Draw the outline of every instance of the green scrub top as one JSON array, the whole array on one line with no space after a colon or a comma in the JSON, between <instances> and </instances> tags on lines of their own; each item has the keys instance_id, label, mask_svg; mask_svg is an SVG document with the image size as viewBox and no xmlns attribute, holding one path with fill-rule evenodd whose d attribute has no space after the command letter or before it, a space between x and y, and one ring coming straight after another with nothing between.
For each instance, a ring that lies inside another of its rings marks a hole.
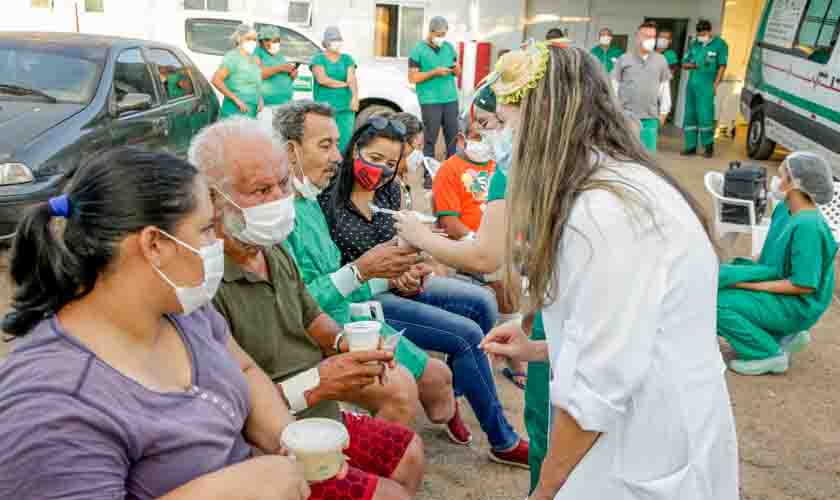
<instances>
[{"instance_id":1,"label":"green scrub top","mask_svg":"<svg viewBox=\"0 0 840 500\"><path fill-rule=\"evenodd\" d=\"M178 73L174 73L167 76L166 81L167 94L170 101L171 100L177 99L187 95L187 91L182 88L178 85L181 81L185 79L184 75Z\"/></svg>"},{"instance_id":2,"label":"green scrub top","mask_svg":"<svg viewBox=\"0 0 840 500\"><path fill-rule=\"evenodd\" d=\"M293 81L289 73L277 73L267 79L263 79L261 90L265 106L276 106L285 104L292 100L293 94ZM260 59L262 66L266 68L283 65L288 63L287 59L281 54L273 55L260 46L254 54Z\"/></svg>"},{"instance_id":3,"label":"green scrub top","mask_svg":"<svg viewBox=\"0 0 840 500\"><path fill-rule=\"evenodd\" d=\"M420 41L409 55L409 66L425 73L441 67L450 68L457 64L457 52L449 42L444 42L440 48L431 46L427 41ZM445 76L438 76L416 84L416 90L420 105L445 104L458 101L458 93L455 74L450 74Z\"/></svg>"},{"instance_id":4,"label":"green scrub top","mask_svg":"<svg viewBox=\"0 0 840 500\"><path fill-rule=\"evenodd\" d=\"M256 57L244 57L237 48L226 53L220 66L228 70L229 74L225 81L225 84L229 90L245 102L249 104L254 103L258 103L261 92L262 81L260 68L256 63Z\"/></svg>"},{"instance_id":5,"label":"green scrub top","mask_svg":"<svg viewBox=\"0 0 840 500\"><path fill-rule=\"evenodd\" d=\"M679 61L678 56L675 51L671 49L667 49L663 54L669 66L673 65L678 64Z\"/></svg>"},{"instance_id":6,"label":"green scrub top","mask_svg":"<svg viewBox=\"0 0 840 500\"><path fill-rule=\"evenodd\" d=\"M785 203L779 203L773 214L770 229L758 263L776 269L781 277L789 280L796 286L815 289L814 293L795 297L795 300L788 300L779 302L785 314L802 319L806 324L803 329L811 328L831 303L835 280L834 273L834 259L838 249L834 236L825 220L818 210L804 210L792 216Z\"/></svg>"},{"instance_id":7,"label":"green scrub top","mask_svg":"<svg viewBox=\"0 0 840 500\"><path fill-rule=\"evenodd\" d=\"M719 37L716 37L707 44L703 44L695 40L687 52L684 59L684 63L693 64L697 64L698 68L691 70L689 84L713 84L717 76L719 68L728 64L728 57L729 49L727 43Z\"/></svg>"},{"instance_id":8,"label":"green scrub top","mask_svg":"<svg viewBox=\"0 0 840 500\"><path fill-rule=\"evenodd\" d=\"M314 100L320 102L325 102L329 104L334 108L336 112L349 111L351 107L352 96L352 92L349 87L336 89L322 86L317 82L317 78L313 77L314 83ZM312 58L310 65L312 68L319 65L323 67L327 76L332 79L343 82L348 82L348 77L349 69L356 67L356 63L350 55L342 54L336 62L329 60L323 52Z\"/></svg>"},{"instance_id":9,"label":"green scrub top","mask_svg":"<svg viewBox=\"0 0 840 500\"><path fill-rule=\"evenodd\" d=\"M606 51L599 45L591 50L592 55L604 66L608 74L611 74L613 70L615 62L624 54L624 51L617 47L611 47Z\"/></svg>"}]
</instances>

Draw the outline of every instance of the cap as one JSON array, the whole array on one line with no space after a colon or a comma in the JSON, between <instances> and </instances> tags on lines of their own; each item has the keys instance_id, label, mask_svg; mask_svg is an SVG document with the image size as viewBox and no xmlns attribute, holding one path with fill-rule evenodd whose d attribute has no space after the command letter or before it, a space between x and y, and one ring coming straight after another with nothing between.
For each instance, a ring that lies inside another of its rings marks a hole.
<instances>
[{"instance_id":1,"label":"cap","mask_svg":"<svg viewBox=\"0 0 840 500\"><path fill-rule=\"evenodd\" d=\"M339 41L343 41L343 38L339 29L337 26L328 26L325 30L323 36L323 43L329 43Z\"/></svg>"},{"instance_id":2,"label":"cap","mask_svg":"<svg viewBox=\"0 0 840 500\"><path fill-rule=\"evenodd\" d=\"M832 200L834 195L834 183L831 169L827 161L820 155L810 152L794 152L785 158L784 163L790 176L794 187L807 194L816 204L823 205L829 204Z\"/></svg>"},{"instance_id":3,"label":"cap","mask_svg":"<svg viewBox=\"0 0 840 500\"><path fill-rule=\"evenodd\" d=\"M436 16L431 19L429 27L429 32L447 32L449 28L448 22L444 17L440 16Z\"/></svg>"}]
</instances>

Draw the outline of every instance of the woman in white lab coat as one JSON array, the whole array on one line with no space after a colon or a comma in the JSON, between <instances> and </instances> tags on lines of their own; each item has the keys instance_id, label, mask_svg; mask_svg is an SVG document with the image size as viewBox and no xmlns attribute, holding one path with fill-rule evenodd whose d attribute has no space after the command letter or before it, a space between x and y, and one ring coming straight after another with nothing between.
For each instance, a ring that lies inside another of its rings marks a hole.
<instances>
[{"instance_id":1,"label":"woman in white lab coat","mask_svg":"<svg viewBox=\"0 0 840 500\"><path fill-rule=\"evenodd\" d=\"M542 310L548 341L529 341L520 324L506 324L491 332L482 344L487 353L525 361L549 360L552 372L550 391L552 418L549 449L533 500L737 500L739 496L737 447L733 415L716 334L717 256L698 204L647 154L622 117L607 80L596 61L577 48L541 47L540 63L516 86L499 83L494 89L506 110L516 110L518 124L511 143L513 156L508 195L507 243L512 250L518 235L527 235L524 251L508 251L510 269L521 266L528 274L531 314ZM498 150L506 148L503 133L496 138Z\"/></svg>"}]
</instances>

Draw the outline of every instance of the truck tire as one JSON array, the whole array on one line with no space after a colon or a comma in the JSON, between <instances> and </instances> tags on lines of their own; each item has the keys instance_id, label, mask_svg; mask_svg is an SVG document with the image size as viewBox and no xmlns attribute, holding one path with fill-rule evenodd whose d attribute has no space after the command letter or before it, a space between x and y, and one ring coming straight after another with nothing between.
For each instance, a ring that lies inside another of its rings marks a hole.
<instances>
[{"instance_id":1,"label":"truck tire","mask_svg":"<svg viewBox=\"0 0 840 500\"><path fill-rule=\"evenodd\" d=\"M357 129L373 116L379 113L386 112L397 112L397 110L393 107L381 104L372 104L361 109L357 115L354 129Z\"/></svg>"},{"instance_id":2,"label":"truck tire","mask_svg":"<svg viewBox=\"0 0 840 500\"><path fill-rule=\"evenodd\" d=\"M768 160L774 151L776 146L775 142L767 138L766 133L766 126L763 105L759 105L752 109L747 138L747 151L750 158L757 160Z\"/></svg>"}]
</instances>

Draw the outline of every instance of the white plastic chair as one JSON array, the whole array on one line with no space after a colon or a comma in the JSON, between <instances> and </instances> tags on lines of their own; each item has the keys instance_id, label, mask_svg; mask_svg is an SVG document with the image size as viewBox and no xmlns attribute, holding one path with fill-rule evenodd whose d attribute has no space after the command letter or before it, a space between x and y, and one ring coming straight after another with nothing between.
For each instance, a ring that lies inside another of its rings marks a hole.
<instances>
[{"instance_id":1,"label":"white plastic chair","mask_svg":"<svg viewBox=\"0 0 840 500\"><path fill-rule=\"evenodd\" d=\"M840 242L840 182L834 182L834 195L832 201L827 205L819 206L819 209L822 214L831 228L837 242Z\"/></svg>"},{"instance_id":2,"label":"white plastic chair","mask_svg":"<svg viewBox=\"0 0 840 500\"><path fill-rule=\"evenodd\" d=\"M706 189L712 197L714 213L714 226L718 238L730 245L734 244L738 234L753 234L753 226L758 225L755 203L753 201L734 198L725 197L723 193L724 175L719 172L706 172L704 180ZM722 210L724 204L746 207L748 211L749 220L749 224L740 224L725 222L722 219Z\"/></svg>"}]
</instances>

